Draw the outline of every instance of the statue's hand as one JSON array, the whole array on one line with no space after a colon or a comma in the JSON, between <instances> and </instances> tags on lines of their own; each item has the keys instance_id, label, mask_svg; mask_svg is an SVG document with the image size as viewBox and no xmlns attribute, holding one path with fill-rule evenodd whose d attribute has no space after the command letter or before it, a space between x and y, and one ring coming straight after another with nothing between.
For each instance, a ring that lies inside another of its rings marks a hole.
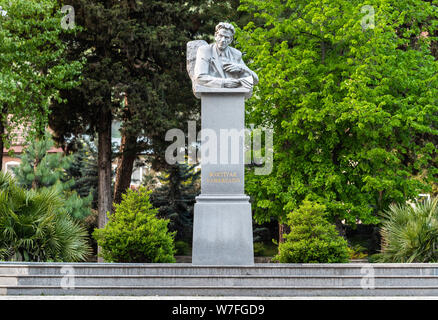
<instances>
[{"instance_id":1,"label":"statue's hand","mask_svg":"<svg viewBox=\"0 0 438 320\"><path fill-rule=\"evenodd\" d=\"M223 65L223 69L228 72L233 73L239 72L238 73L245 71L243 67L241 65L233 63L226 63Z\"/></svg>"},{"instance_id":2,"label":"statue's hand","mask_svg":"<svg viewBox=\"0 0 438 320\"><path fill-rule=\"evenodd\" d=\"M241 85L240 80L234 79L226 79L224 83L224 87L227 88L236 88L240 86Z\"/></svg>"}]
</instances>

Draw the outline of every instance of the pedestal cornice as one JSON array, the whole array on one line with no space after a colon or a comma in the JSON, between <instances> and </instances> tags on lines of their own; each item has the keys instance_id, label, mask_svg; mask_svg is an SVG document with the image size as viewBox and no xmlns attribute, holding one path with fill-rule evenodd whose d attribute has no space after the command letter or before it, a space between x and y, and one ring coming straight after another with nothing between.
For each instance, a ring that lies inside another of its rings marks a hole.
<instances>
[{"instance_id":1,"label":"pedestal cornice","mask_svg":"<svg viewBox=\"0 0 438 320\"><path fill-rule=\"evenodd\" d=\"M218 88L201 86L197 84L194 88L194 93L197 98L201 98L202 94L243 94L247 100L248 99L252 96L252 90L247 88L242 87L236 88Z\"/></svg>"}]
</instances>

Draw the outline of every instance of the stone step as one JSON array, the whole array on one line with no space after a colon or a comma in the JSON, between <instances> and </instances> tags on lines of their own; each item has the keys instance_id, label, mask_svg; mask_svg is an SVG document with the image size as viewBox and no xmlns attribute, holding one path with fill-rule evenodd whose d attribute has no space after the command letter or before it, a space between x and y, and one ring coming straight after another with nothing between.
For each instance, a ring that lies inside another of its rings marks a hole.
<instances>
[{"instance_id":1,"label":"stone step","mask_svg":"<svg viewBox=\"0 0 438 320\"><path fill-rule=\"evenodd\" d=\"M9 263L0 262L0 295L101 295L112 296L125 295L208 296L438 296L438 264L366 264L362 263L340 264L257 264L253 266L193 266L189 264L141 264L77 263L73 264L57 263ZM74 287L74 290L65 290L66 286ZM372 285L375 289L365 289Z\"/></svg>"},{"instance_id":2,"label":"stone step","mask_svg":"<svg viewBox=\"0 0 438 320\"><path fill-rule=\"evenodd\" d=\"M289 286L274 287L240 286L206 287L208 286L157 286L153 287L141 286L81 286L69 291L56 286L20 286L16 287L0 288L0 294L15 295L46 295L50 296L61 295L108 296L244 296L248 297L253 296L274 297L289 296L287 297L310 296L324 296L322 297L337 296L349 297L356 296L438 296L438 287L405 287L401 286L395 287L376 287L373 289L366 289L356 286L317 286L311 287Z\"/></svg>"},{"instance_id":3,"label":"stone step","mask_svg":"<svg viewBox=\"0 0 438 320\"><path fill-rule=\"evenodd\" d=\"M65 269L73 268L75 275L227 275L248 275L301 276L331 276L335 275L354 276L362 276L371 272L376 276L394 276L398 275L403 276L413 275L438 276L438 264L366 264L360 263L340 264L256 264L253 266L193 266L190 264L112 264L90 263L64 264L66 263L2 263L0 265L0 275L18 275L22 274L35 275L60 275L66 272Z\"/></svg>"},{"instance_id":4,"label":"stone step","mask_svg":"<svg viewBox=\"0 0 438 320\"><path fill-rule=\"evenodd\" d=\"M438 286L438 276L375 276L371 283L371 278L365 278L358 276L273 276L247 275L242 276L230 275L175 275L171 276L167 275L132 276L90 275L77 275L68 277L59 275L0 275L0 286L59 286L63 283L68 283L75 286L127 286L131 287L142 286L199 286L203 287L216 286L261 286L265 287L288 286L301 286L305 287L322 286L361 286L361 284L369 284L373 283L374 286L397 287L431 287Z\"/></svg>"}]
</instances>

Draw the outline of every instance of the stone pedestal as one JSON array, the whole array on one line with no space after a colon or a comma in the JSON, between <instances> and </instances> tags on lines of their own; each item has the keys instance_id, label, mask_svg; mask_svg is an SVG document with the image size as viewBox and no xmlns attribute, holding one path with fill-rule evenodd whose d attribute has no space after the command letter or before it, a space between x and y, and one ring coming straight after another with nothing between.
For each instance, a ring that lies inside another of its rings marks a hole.
<instances>
[{"instance_id":1,"label":"stone pedestal","mask_svg":"<svg viewBox=\"0 0 438 320\"><path fill-rule=\"evenodd\" d=\"M201 169L201 195L197 197L194 212L192 265L254 265L251 205L249 201L249 197L244 194L244 138L245 98L250 95L249 89L241 88L233 89L196 87L196 95L201 98Z\"/></svg>"}]
</instances>

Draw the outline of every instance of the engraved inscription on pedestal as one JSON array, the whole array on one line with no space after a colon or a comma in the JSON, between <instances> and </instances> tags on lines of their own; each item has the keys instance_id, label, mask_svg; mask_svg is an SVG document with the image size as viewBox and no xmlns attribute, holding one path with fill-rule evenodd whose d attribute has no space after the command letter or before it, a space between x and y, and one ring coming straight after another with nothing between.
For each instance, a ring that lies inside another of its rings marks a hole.
<instances>
[{"instance_id":1,"label":"engraved inscription on pedestal","mask_svg":"<svg viewBox=\"0 0 438 320\"><path fill-rule=\"evenodd\" d=\"M230 172L224 171L226 172L211 172L206 174L207 177L206 180L207 183L239 183L241 182L241 178L237 176L237 172Z\"/></svg>"}]
</instances>

